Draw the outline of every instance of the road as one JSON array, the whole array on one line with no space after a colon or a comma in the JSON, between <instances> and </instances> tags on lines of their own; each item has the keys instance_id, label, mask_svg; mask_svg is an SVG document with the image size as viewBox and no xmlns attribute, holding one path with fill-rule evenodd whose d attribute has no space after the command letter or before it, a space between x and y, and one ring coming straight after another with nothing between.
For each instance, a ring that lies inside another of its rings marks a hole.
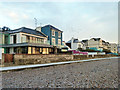
<instances>
[{"instance_id":1,"label":"road","mask_svg":"<svg viewBox=\"0 0 120 90\"><path fill-rule=\"evenodd\" d=\"M95 61L79 63L74 63L62 65L53 66L37 68L33 69L27 69L19 71L14 71L2 72L2 84L3 88L46 88L44 87L53 88L71 88L69 87L76 88L96 88L94 87L101 88L117 88L118 86L118 59L107 59L105 60Z\"/></svg>"}]
</instances>

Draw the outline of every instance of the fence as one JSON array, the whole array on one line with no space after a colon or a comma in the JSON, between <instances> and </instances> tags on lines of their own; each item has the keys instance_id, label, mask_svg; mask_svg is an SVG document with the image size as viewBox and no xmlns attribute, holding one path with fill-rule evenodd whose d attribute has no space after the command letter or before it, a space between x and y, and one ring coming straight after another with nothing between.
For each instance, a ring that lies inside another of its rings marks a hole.
<instances>
[{"instance_id":1,"label":"fence","mask_svg":"<svg viewBox=\"0 0 120 90\"><path fill-rule=\"evenodd\" d=\"M6 63L13 62L14 56L13 58L13 54L2 54L2 58L3 56L2 61L4 57L4 62Z\"/></svg>"}]
</instances>

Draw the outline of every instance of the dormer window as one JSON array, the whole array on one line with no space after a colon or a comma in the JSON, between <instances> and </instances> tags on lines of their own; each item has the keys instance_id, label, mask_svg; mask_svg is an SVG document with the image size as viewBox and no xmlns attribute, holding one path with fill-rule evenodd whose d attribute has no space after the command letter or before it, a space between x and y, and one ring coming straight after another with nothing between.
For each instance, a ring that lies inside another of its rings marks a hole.
<instances>
[{"instance_id":1,"label":"dormer window","mask_svg":"<svg viewBox=\"0 0 120 90\"><path fill-rule=\"evenodd\" d=\"M55 30L52 30L52 36L55 36Z\"/></svg>"}]
</instances>

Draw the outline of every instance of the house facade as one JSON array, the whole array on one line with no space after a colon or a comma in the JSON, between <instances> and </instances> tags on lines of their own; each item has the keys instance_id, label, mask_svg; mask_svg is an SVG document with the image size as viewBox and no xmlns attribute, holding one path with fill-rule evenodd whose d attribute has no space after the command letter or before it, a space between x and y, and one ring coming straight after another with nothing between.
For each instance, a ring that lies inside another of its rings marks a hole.
<instances>
[{"instance_id":1,"label":"house facade","mask_svg":"<svg viewBox=\"0 0 120 90\"><path fill-rule=\"evenodd\" d=\"M93 38L89 40L88 41L88 46L89 48L94 47L99 48L103 48L102 41L102 39L100 38Z\"/></svg>"},{"instance_id":2,"label":"house facade","mask_svg":"<svg viewBox=\"0 0 120 90\"><path fill-rule=\"evenodd\" d=\"M120 54L120 46L118 44L118 54Z\"/></svg>"},{"instance_id":3,"label":"house facade","mask_svg":"<svg viewBox=\"0 0 120 90\"><path fill-rule=\"evenodd\" d=\"M79 48L83 48L83 46L84 46L82 42L77 39L76 39L72 37L72 39L67 42L66 43L66 44L69 48L73 50L77 50Z\"/></svg>"},{"instance_id":4,"label":"house facade","mask_svg":"<svg viewBox=\"0 0 120 90\"><path fill-rule=\"evenodd\" d=\"M10 44L10 36L8 32L2 32L2 30L0 30L0 45L2 46L3 45ZM0 47L0 48L2 52L2 53L6 53L7 49L4 47L5 48Z\"/></svg>"},{"instance_id":5,"label":"house facade","mask_svg":"<svg viewBox=\"0 0 120 90\"><path fill-rule=\"evenodd\" d=\"M115 43L110 43L108 49L113 53L119 53L118 50L118 45Z\"/></svg>"},{"instance_id":6,"label":"house facade","mask_svg":"<svg viewBox=\"0 0 120 90\"><path fill-rule=\"evenodd\" d=\"M84 50L88 48L88 39L80 41L83 43L83 48Z\"/></svg>"},{"instance_id":7,"label":"house facade","mask_svg":"<svg viewBox=\"0 0 120 90\"><path fill-rule=\"evenodd\" d=\"M53 53L53 46L49 44L48 40L47 42L48 37L49 36L47 36L41 32L35 29L25 28L27 27L24 27L20 28L13 30L5 31L1 32L6 34L3 34L3 42L1 47L4 48L4 53L19 54L46 54Z\"/></svg>"},{"instance_id":8,"label":"house facade","mask_svg":"<svg viewBox=\"0 0 120 90\"><path fill-rule=\"evenodd\" d=\"M94 48L102 51L104 49L108 49L109 43L110 42L106 42L100 38L90 38L92 39L88 40L88 46L90 49Z\"/></svg>"},{"instance_id":9,"label":"house facade","mask_svg":"<svg viewBox=\"0 0 120 90\"><path fill-rule=\"evenodd\" d=\"M61 47L63 45L62 42L63 41L62 36L63 31L62 31L55 27L51 25L47 25L42 27L41 28L41 32L45 33L44 34L48 36L48 40L50 45L55 45L53 46Z\"/></svg>"}]
</instances>

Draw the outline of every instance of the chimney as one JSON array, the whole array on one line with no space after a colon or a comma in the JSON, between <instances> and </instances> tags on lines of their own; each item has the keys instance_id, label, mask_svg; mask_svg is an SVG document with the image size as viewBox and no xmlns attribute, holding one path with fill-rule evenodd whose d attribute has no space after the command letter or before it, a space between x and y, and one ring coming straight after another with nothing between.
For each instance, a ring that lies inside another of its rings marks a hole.
<instances>
[{"instance_id":1,"label":"chimney","mask_svg":"<svg viewBox=\"0 0 120 90\"><path fill-rule=\"evenodd\" d=\"M40 26L35 29L40 32L41 32L41 26Z\"/></svg>"}]
</instances>

